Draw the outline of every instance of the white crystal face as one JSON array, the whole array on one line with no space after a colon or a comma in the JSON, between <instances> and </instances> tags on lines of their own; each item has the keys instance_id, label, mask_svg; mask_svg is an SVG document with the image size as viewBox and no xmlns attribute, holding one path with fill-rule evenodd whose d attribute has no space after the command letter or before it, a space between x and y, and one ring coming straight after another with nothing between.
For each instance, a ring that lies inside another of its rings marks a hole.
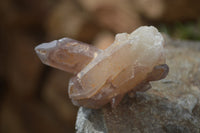
<instances>
[{"instance_id":1,"label":"white crystal face","mask_svg":"<svg viewBox=\"0 0 200 133\"><path fill-rule=\"evenodd\" d=\"M86 96L91 97L101 90L105 92L110 92L109 89L104 90L104 85L108 82L114 86L115 90L113 95L117 95L119 90L117 89L123 87L125 88L123 92L129 91L131 89L140 82L145 79L147 74L151 72L154 66L165 63L165 59L163 58L163 54L164 50L163 49L164 41L162 36L157 30L157 29L151 26L149 27L145 26L139 28L130 34L125 33L117 34L114 42L111 46L106 49L90 62L78 75L78 81L81 87L81 93L77 93L70 92L70 96L75 99L81 99Z\"/></svg>"}]
</instances>

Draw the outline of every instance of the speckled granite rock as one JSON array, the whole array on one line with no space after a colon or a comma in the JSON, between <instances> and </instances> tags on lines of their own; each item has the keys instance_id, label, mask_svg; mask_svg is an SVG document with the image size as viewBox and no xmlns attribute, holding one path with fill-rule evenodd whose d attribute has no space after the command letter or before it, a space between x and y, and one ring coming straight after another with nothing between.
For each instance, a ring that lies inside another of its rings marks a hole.
<instances>
[{"instance_id":1,"label":"speckled granite rock","mask_svg":"<svg viewBox=\"0 0 200 133\"><path fill-rule=\"evenodd\" d=\"M127 96L121 103L119 106L112 110L109 105L100 110L95 110L83 108L79 108L76 124L77 133L134 133L199 133L200 131L200 63L200 42L174 41L175 40L166 39L166 48L168 49L167 58L168 58L167 63L170 68L169 74L166 79L156 82L152 82L152 88L146 92L137 92L136 96L131 98Z\"/></svg>"}]
</instances>

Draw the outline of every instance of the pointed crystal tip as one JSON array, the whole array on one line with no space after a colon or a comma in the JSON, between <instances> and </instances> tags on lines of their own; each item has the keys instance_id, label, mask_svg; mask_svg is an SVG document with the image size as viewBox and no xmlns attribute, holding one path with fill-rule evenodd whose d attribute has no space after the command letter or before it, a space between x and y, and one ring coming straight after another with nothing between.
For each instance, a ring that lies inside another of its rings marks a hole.
<instances>
[{"instance_id":1,"label":"pointed crystal tip","mask_svg":"<svg viewBox=\"0 0 200 133\"><path fill-rule=\"evenodd\" d=\"M53 41L49 43L43 43L35 47L35 50L37 54L41 61L45 64L47 63L47 59L49 51L54 48L56 47L57 41L56 39L55 41Z\"/></svg>"}]
</instances>

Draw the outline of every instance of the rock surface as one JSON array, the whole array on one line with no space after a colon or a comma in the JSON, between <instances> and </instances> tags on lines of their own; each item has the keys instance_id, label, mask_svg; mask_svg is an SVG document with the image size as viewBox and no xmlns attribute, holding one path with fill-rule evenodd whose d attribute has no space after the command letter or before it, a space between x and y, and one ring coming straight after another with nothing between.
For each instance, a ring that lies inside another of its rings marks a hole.
<instances>
[{"instance_id":1,"label":"rock surface","mask_svg":"<svg viewBox=\"0 0 200 133\"><path fill-rule=\"evenodd\" d=\"M167 54L167 64L169 65L170 69L169 73L166 79L165 79L152 83L152 88L146 92L137 92L136 96L131 98L127 96L123 100L120 105L113 109L108 105L102 109L96 110L89 109L81 107L79 109L76 123L76 127L77 133L91 133L95 132L100 133L145 133L166 133L199 133L200 131L200 86L200 43L198 42L177 41L166 39L167 44L166 47L168 51Z\"/></svg>"}]
</instances>

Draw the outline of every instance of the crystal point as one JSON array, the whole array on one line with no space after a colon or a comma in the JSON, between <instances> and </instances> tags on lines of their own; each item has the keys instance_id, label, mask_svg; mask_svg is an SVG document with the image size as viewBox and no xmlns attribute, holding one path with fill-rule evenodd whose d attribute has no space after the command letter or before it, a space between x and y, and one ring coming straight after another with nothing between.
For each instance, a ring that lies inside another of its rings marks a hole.
<instances>
[{"instance_id":1,"label":"crystal point","mask_svg":"<svg viewBox=\"0 0 200 133\"><path fill-rule=\"evenodd\" d=\"M49 43L45 43L38 45L35 49L36 52L39 57L44 64L63 70L71 73L75 73L75 74L82 70L96 55L102 51L88 44L77 41L72 39L66 38L61 38L63 39L53 41Z\"/></svg>"}]
</instances>

